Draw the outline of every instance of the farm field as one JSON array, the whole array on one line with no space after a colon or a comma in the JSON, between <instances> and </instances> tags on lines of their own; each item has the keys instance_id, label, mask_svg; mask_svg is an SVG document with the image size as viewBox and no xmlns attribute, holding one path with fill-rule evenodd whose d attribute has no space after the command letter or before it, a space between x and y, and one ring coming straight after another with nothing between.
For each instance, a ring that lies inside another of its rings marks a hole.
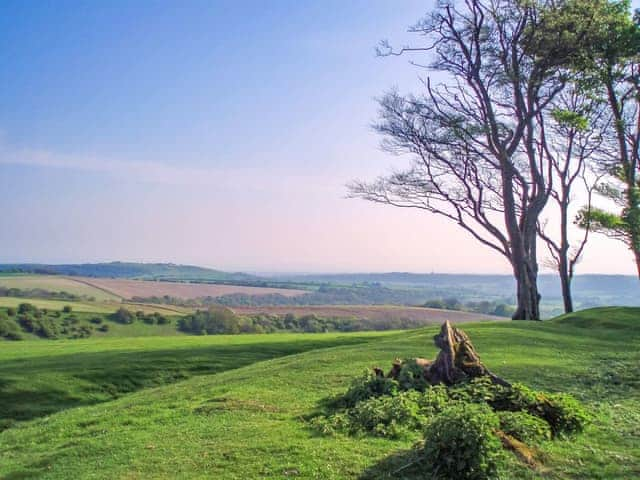
<instances>
[{"instance_id":1,"label":"farm field","mask_svg":"<svg viewBox=\"0 0 640 480\"><path fill-rule=\"evenodd\" d=\"M393 440L369 437L321 436L310 429L305 420L327 397L344 391L355 376L375 365L388 367L395 357L434 356L433 338L437 326L412 331L381 334L339 334L214 337L181 337L157 339L113 339L5 344L0 352L3 416L17 415L10 409L28 400L31 421L10 425L0 435L0 478L36 478L57 479L80 478L220 478L224 479L275 478L355 479L418 478L410 469L397 473L406 463L407 453L416 439ZM640 360L640 308L599 308L544 322L497 322L464 324L463 329L470 335L484 362L497 374L509 380L522 382L536 389L569 392L585 403L595 419L580 437L544 443L544 464L536 472L510 458L501 467L501 479L628 479L640 477L640 376L636 368ZM133 392L112 400L104 386L113 385L117 396L128 391ZM175 383L154 388L147 387L167 381ZM44 406L33 405L42 399Z\"/></svg>"},{"instance_id":2,"label":"farm field","mask_svg":"<svg viewBox=\"0 0 640 480\"><path fill-rule=\"evenodd\" d=\"M108 313L113 312L119 307L114 304L113 305L95 302L78 302L62 300L54 300L18 297L0 297L0 307L16 307L23 303L29 303L34 305L39 308L53 310L61 310L65 306L71 306L74 311L88 313Z\"/></svg>"},{"instance_id":3,"label":"farm field","mask_svg":"<svg viewBox=\"0 0 640 480\"><path fill-rule=\"evenodd\" d=\"M359 305L320 305L318 306L271 306L255 307L235 306L230 308L239 315L261 313L282 315L291 313L297 316L312 315L327 318L346 318L363 319L380 322L389 320L398 321L405 320L427 324L436 324L448 320L454 323L487 320L505 320L507 319L484 314L418 307L397 306Z\"/></svg>"},{"instance_id":4,"label":"farm field","mask_svg":"<svg viewBox=\"0 0 640 480\"><path fill-rule=\"evenodd\" d=\"M101 289L94 287L89 284L74 278L54 275L15 275L0 274L0 287L24 289L39 289L56 292L63 291L80 296L93 297L97 301L119 301L121 297Z\"/></svg>"},{"instance_id":5,"label":"farm field","mask_svg":"<svg viewBox=\"0 0 640 480\"><path fill-rule=\"evenodd\" d=\"M152 313L156 312L168 315L177 315L190 312L193 309L167 305L145 304L126 302L128 303L114 302L84 302L60 300L53 300L33 298L15 297L0 297L0 307L17 307L23 303L29 303L41 309L60 310L65 306L71 306L73 311L87 313L114 313L119 307L124 307L132 311L140 310L146 313Z\"/></svg>"},{"instance_id":6,"label":"farm field","mask_svg":"<svg viewBox=\"0 0 640 480\"><path fill-rule=\"evenodd\" d=\"M304 294L309 292L302 290L260 287L190 283L150 281L122 279L94 278L79 278L78 280L88 285L105 291L122 298L129 299L136 297L150 297L154 296L161 297L166 295L184 299L193 299L210 296L214 297L232 294L262 295L275 294L291 297Z\"/></svg>"}]
</instances>

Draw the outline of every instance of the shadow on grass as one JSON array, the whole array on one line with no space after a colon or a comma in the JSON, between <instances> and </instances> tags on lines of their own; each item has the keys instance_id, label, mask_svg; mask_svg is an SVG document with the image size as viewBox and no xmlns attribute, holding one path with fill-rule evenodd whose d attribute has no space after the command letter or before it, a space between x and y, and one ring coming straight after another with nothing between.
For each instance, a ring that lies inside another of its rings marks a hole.
<instances>
[{"instance_id":1,"label":"shadow on grass","mask_svg":"<svg viewBox=\"0 0 640 480\"><path fill-rule=\"evenodd\" d=\"M380 480L384 479L405 480L416 480L425 478L424 467L420 460L420 452L417 446L407 450L402 450L384 458L365 470L360 476L358 480Z\"/></svg>"},{"instance_id":2,"label":"shadow on grass","mask_svg":"<svg viewBox=\"0 0 640 480\"><path fill-rule=\"evenodd\" d=\"M243 345L218 345L201 347L129 352L92 352L11 360L3 362L0 372L0 431L9 428L17 421L24 421L48 415L65 409L105 402L126 394L148 388L174 383L194 376L213 374L246 366L253 363L321 348L361 343L364 338L354 336L327 341L312 338L289 342L268 342Z\"/></svg>"}]
</instances>

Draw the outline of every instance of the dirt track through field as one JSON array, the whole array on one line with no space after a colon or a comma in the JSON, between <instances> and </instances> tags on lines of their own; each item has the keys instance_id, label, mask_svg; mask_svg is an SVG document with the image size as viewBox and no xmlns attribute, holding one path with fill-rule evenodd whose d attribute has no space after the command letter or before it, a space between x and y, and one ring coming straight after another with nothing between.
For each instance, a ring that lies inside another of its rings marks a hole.
<instances>
[{"instance_id":1,"label":"dirt track through field","mask_svg":"<svg viewBox=\"0 0 640 480\"><path fill-rule=\"evenodd\" d=\"M443 323L446 319L454 323L479 321L484 320L506 320L506 318L482 314L417 307L389 306L327 305L319 306L296 306L232 307L232 310L238 314L256 314L261 313L282 315L289 313L299 316L314 314L319 317L330 318L347 318L364 319L373 321L396 320L406 320L428 324Z\"/></svg>"},{"instance_id":2,"label":"dirt track through field","mask_svg":"<svg viewBox=\"0 0 640 480\"><path fill-rule=\"evenodd\" d=\"M126 299L137 297L145 298L154 296L161 297L167 295L173 297L185 299L193 299L210 296L214 297L232 294L262 295L275 294L291 297L309 293L303 290L244 286L172 282L149 281L121 279L91 278L84 277L77 279L86 284Z\"/></svg>"}]
</instances>

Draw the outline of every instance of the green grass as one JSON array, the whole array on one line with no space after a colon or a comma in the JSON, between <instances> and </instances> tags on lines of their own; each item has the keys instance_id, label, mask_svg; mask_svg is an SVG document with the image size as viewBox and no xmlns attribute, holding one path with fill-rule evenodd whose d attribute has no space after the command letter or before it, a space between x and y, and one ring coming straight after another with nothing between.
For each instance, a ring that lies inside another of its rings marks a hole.
<instances>
[{"instance_id":1,"label":"green grass","mask_svg":"<svg viewBox=\"0 0 640 480\"><path fill-rule=\"evenodd\" d=\"M140 310L146 313L150 313L157 312L166 315L178 315L191 312L193 309L169 306L150 304L145 304L129 302L121 303L80 302L76 301L54 300L32 298L14 297L0 297L0 308L16 307L22 303L29 303L39 308L59 311L65 306L71 306L74 312L93 313L113 313L119 308L123 307L133 312Z\"/></svg>"},{"instance_id":2,"label":"green grass","mask_svg":"<svg viewBox=\"0 0 640 480\"><path fill-rule=\"evenodd\" d=\"M0 276L0 286L9 288L28 289L39 289L58 292L63 291L80 296L93 297L97 301L119 301L120 297L75 279L71 278L54 275L36 275L14 274L8 275L4 274Z\"/></svg>"},{"instance_id":3,"label":"green grass","mask_svg":"<svg viewBox=\"0 0 640 480\"><path fill-rule=\"evenodd\" d=\"M111 313L117 310L117 306L103 304L95 302L75 302L60 300L54 300L14 297L0 297L0 307L11 307L15 308L22 303L29 303L41 309L56 310L62 310L63 307L68 305L72 307L73 311L89 313Z\"/></svg>"},{"instance_id":4,"label":"green grass","mask_svg":"<svg viewBox=\"0 0 640 480\"><path fill-rule=\"evenodd\" d=\"M1 344L3 392L21 383L21 401L37 398L41 389L56 388L68 410L18 424L0 433L0 478L102 478L106 479L201 478L245 479L262 478L315 478L319 479L416 478L408 469L392 474L408 461L412 440L316 436L307 426L304 418L318 409L323 398L343 391L354 376L376 364L387 368L395 357L432 356L436 353L431 339L437 328L375 336L364 335L286 335L222 337L193 337L153 339L153 349L149 339ZM545 323L515 322L472 324L464 325L486 364L498 374L510 380L523 382L536 389L570 392L586 404L596 420L575 440L558 440L544 445L544 465L540 471L532 471L511 459L503 468L502 479L630 479L640 477L640 309L594 309ZM128 379L146 389L113 400L103 397L72 403L100 385ZM161 379L164 372L185 371L194 377L157 388L145 388L147 372L154 364ZM279 355L305 350L304 342L323 342L325 348L338 341L355 343L286 356ZM77 405L96 401L97 405L68 408ZM4 399L0 405L13 405L12 399ZM206 347L198 342L214 342Z\"/></svg>"},{"instance_id":5,"label":"green grass","mask_svg":"<svg viewBox=\"0 0 640 480\"><path fill-rule=\"evenodd\" d=\"M293 334L214 336L113 338L45 341L3 342L0 351L0 426L13 424L17 420L27 420L68 408L112 400L118 396L148 387L171 383L197 375L210 374L289 354L338 345L358 343L385 335L380 333L348 334ZM138 328L146 327L155 331L163 326L151 326L136 322ZM135 327L118 325L123 330Z\"/></svg>"}]
</instances>

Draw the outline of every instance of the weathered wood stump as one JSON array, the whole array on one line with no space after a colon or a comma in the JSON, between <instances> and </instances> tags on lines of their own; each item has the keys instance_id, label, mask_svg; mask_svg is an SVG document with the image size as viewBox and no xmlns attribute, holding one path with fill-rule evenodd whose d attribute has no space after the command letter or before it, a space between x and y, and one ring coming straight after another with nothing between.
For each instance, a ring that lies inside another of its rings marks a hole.
<instances>
[{"instance_id":1,"label":"weathered wood stump","mask_svg":"<svg viewBox=\"0 0 640 480\"><path fill-rule=\"evenodd\" d=\"M440 333L434 336L434 343L440 350L434 362L420 357L412 360L423 369L425 381L432 385L440 384L451 385L473 378L482 377L488 377L494 383L506 386L511 386L508 382L493 374L482 362L467 334L460 329L453 327L448 320L441 327ZM403 365L403 360L396 359L387 377L397 379ZM374 369L376 375L383 375L382 369Z\"/></svg>"}]
</instances>

